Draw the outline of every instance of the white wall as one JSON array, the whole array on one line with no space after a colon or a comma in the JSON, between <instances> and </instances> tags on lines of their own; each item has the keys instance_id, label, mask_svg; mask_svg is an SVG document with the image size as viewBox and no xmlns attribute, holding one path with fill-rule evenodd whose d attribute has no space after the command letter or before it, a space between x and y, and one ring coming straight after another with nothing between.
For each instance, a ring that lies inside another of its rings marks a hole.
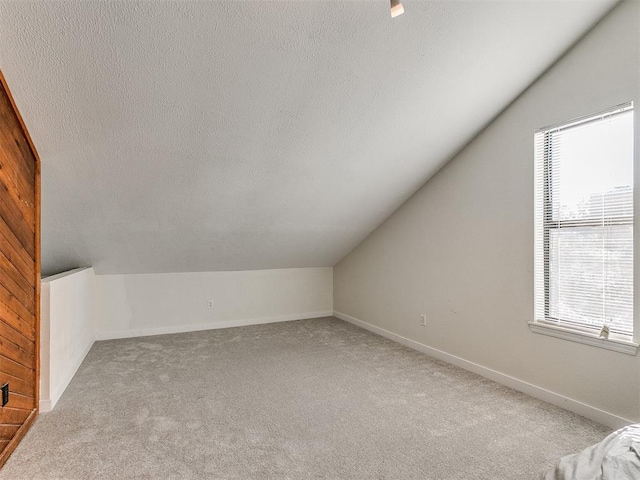
<instances>
[{"instance_id":1,"label":"white wall","mask_svg":"<svg viewBox=\"0 0 640 480\"><path fill-rule=\"evenodd\" d=\"M105 339L179 332L327 316L333 313L333 275L331 267L223 272L154 274L98 275L96 279L98 289L97 310L95 328L98 339ZM213 308L208 308L208 300L213 300Z\"/></svg>"},{"instance_id":2,"label":"white wall","mask_svg":"<svg viewBox=\"0 0 640 480\"><path fill-rule=\"evenodd\" d=\"M640 418L640 358L532 333L526 322L533 319L533 136L536 129L599 111L631 100L640 108L639 42L640 8L637 2L623 2L566 56L525 93L417 193L334 268L334 308L347 319L366 322L370 327L403 337L409 344L614 426ZM420 313L427 313L428 328L419 326ZM640 141L636 119L636 173Z\"/></svg>"},{"instance_id":3,"label":"white wall","mask_svg":"<svg viewBox=\"0 0 640 480\"><path fill-rule=\"evenodd\" d=\"M93 326L95 274L92 268L74 270L43 279L41 286L41 335L40 412L50 411L58 401L93 344L95 339Z\"/></svg>"}]
</instances>

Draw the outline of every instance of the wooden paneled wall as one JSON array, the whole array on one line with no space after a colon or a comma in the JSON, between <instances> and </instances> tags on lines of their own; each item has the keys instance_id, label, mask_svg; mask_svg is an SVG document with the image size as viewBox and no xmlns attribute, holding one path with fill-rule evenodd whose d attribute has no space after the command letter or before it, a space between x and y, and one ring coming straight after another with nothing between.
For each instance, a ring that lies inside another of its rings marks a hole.
<instances>
[{"instance_id":1,"label":"wooden paneled wall","mask_svg":"<svg viewBox=\"0 0 640 480\"><path fill-rule=\"evenodd\" d=\"M16 108L3 76L0 72L0 386L9 383L9 399L7 404L0 408L0 467L4 463L37 416L39 392L39 313L40 277L40 163L28 133Z\"/></svg>"}]
</instances>

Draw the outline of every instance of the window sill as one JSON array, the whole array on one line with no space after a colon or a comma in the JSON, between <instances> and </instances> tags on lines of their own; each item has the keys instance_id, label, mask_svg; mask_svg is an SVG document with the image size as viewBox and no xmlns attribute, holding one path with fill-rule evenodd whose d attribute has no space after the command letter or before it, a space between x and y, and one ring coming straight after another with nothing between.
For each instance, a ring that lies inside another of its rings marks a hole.
<instances>
[{"instance_id":1,"label":"window sill","mask_svg":"<svg viewBox=\"0 0 640 480\"><path fill-rule=\"evenodd\" d=\"M614 351L631 355L636 355L639 347L639 344L620 337L605 339L593 334L559 326L547 324L541 322L529 321L529 325L532 332L542 334L589 345Z\"/></svg>"}]
</instances>

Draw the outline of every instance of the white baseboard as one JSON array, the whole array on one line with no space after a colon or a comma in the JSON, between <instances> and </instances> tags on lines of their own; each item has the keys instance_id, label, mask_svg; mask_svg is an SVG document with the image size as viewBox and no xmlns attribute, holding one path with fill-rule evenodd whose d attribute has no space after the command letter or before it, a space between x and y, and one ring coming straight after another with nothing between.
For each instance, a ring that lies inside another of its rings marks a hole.
<instances>
[{"instance_id":1,"label":"white baseboard","mask_svg":"<svg viewBox=\"0 0 640 480\"><path fill-rule=\"evenodd\" d=\"M209 330L228 328L243 326L282 322L333 316L334 312L330 310L331 311L310 312L269 317L255 318L226 321L212 322L204 324L179 325L162 327L135 329L111 332L109 331L97 332L96 337L97 341L148 336Z\"/></svg>"},{"instance_id":2,"label":"white baseboard","mask_svg":"<svg viewBox=\"0 0 640 480\"><path fill-rule=\"evenodd\" d=\"M612 428L617 429L635 422L540 387L456 356L401 336L351 316L336 311L332 314L337 318L362 328L433 357L472 372L526 394L575 413Z\"/></svg>"},{"instance_id":3,"label":"white baseboard","mask_svg":"<svg viewBox=\"0 0 640 480\"><path fill-rule=\"evenodd\" d=\"M95 342L95 338L94 337L70 365L68 370L61 383L56 387L54 392L49 399L40 399L39 404L39 412L42 413L51 412L61 397L71 381Z\"/></svg>"},{"instance_id":4,"label":"white baseboard","mask_svg":"<svg viewBox=\"0 0 640 480\"><path fill-rule=\"evenodd\" d=\"M39 413L45 413L49 412L53 409L52 405L52 401L49 399L40 399L39 404Z\"/></svg>"}]
</instances>

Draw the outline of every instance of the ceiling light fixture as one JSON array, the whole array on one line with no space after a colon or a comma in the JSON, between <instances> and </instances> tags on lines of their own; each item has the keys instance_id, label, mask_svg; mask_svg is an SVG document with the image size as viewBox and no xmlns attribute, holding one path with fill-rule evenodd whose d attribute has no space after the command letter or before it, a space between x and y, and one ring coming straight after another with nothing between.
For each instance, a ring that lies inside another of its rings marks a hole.
<instances>
[{"instance_id":1,"label":"ceiling light fixture","mask_svg":"<svg viewBox=\"0 0 640 480\"><path fill-rule=\"evenodd\" d=\"M404 13L404 8L402 4L399 0L390 0L390 5L391 17L394 18Z\"/></svg>"}]
</instances>

